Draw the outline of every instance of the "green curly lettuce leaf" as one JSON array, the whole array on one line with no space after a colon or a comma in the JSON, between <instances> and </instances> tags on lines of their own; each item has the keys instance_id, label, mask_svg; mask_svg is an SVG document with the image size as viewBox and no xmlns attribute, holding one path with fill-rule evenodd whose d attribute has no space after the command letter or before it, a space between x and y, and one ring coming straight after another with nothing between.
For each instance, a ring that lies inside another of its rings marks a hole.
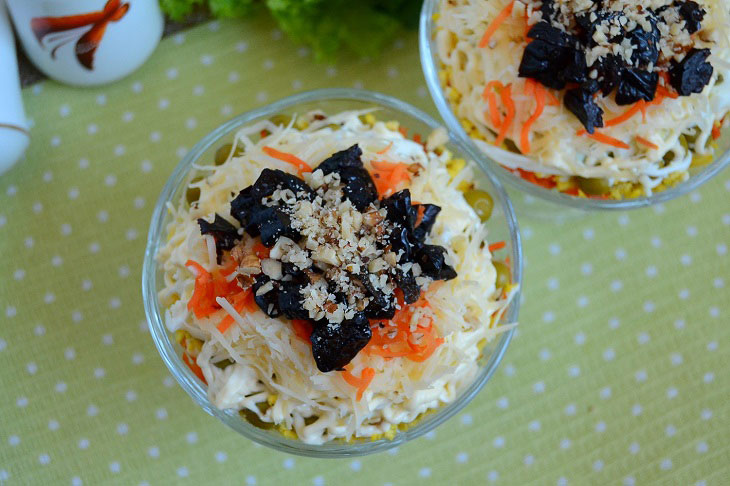
<instances>
[{"instance_id":1,"label":"green curly lettuce leaf","mask_svg":"<svg viewBox=\"0 0 730 486\"><path fill-rule=\"evenodd\" d=\"M163 9L173 20L180 20L197 8L208 7L213 15L220 17L232 17L241 18L252 14L256 5L263 5L268 9L283 31L295 41L312 47L316 58L321 61L332 61L343 47L362 57L375 56L383 50L401 26L412 28L417 26L421 0L200 0L160 0Z\"/></svg>"}]
</instances>

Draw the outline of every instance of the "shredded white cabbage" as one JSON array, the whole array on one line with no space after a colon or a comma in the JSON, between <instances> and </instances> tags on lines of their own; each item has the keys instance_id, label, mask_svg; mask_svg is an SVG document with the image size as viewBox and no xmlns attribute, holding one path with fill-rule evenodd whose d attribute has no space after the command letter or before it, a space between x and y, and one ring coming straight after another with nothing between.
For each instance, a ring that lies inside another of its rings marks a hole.
<instances>
[{"instance_id":1,"label":"shredded white cabbage","mask_svg":"<svg viewBox=\"0 0 730 486\"><path fill-rule=\"evenodd\" d=\"M576 134L584 126L562 104L545 106L543 114L532 126L530 138L531 151L529 157L504 150L491 144L498 129L494 127L488 115L488 104L482 95L488 82L498 80L505 86L512 82L512 95L516 109L516 119L506 137L516 141L520 140L520 129L535 110L534 96L524 93L525 79L518 76L518 69L525 46L525 17L530 25L539 21L540 13L532 1L515 1L511 14L493 35L487 48L478 48L479 43L487 27L511 0L441 0L436 21L435 42L438 56L450 84L446 94L458 119L471 121L479 135L474 141L485 153L505 166L546 174L592 178L607 178L609 182L628 181L642 184L648 196L668 175L685 171L690 167L693 155L712 154L713 149L708 142L714 124L730 112L730 3L726 0L697 0L707 12L702 23L703 30L697 34L696 46L710 48L712 53L708 60L714 67L713 77L702 93L675 99L664 99L661 104L647 107L645 124L640 115L616 126L600 129L600 132L629 144L629 149L619 149ZM604 121L626 112L627 107L617 105L611 96L597 101L604 110ZM692 151L681 143L681 134L694 134L696 140ZM658 146L655 150L635 141L637 135ZM671 151L674 157L664 157Z\"/></svg>"},{"instance_id":2,"label":"shredded white cabbage","mask_svg":"<svg viewBox=\"0 0 730 486\"><path fill-rule=\"evenodd\" d=\"M472 381L479 368L477 362L482 346L510 326L497 324L516 290L510 288L505 297L495 286L496 274L486 242L487 230L457 188L458 182L473 176L468 166L452 181L445 165L450 155L445 150L440 156L405 137L382 122L367 125L358 118L365 112L344 112L312 123L303 131L262 121L237 132L234 142L246 150L219 166L198 167L208 175L189 186L201 189L198 203L189 207L184 198L177 207L168 205L172 220L167 227L169 239L156 256L164 272L164 287L159 293L169 331L183 329L205 343L196 360L208 383L208 398L219 408L246 409L258 415L259 419L293 431L305 443L318 444L337 438L369 437L392 432L394 425L408 424L427 411L453 401L461 389ZM219 214L229 219L231 195L252 184L265 166L293 172L293 166L265 154L261 147L268 146L290 153L314 166L332 154L357 143L363 151L363 162L369 170L371 161L419 163L425 168L408 185L414 201L429 202L443 207L431 234L432 243L446 246L459 277L429 290L427 297L436 316L434 326L445 341L426 362L419 363L403 358L385 359L360 353L353 359L352 375L359 376L364 367L372 367L377 373L360 401L356 401L356 389L344 381L339 372L322 373L316 367L309 344L296 337L288 320L270 318L261 312L239 314L223 297L217 300L222 309L209 318L198 319L185 307L194 290L194 274L184 265L190 258L211 271L215 264L213 244L201 235L196 219ZM231 315L235 322L223 335L215 327L225 315ZM271 135L255 143L250 137L265 128ZM227 359L235 363L222 369L212 364ZM437 132L430 140L444 142L443 132ZM341 129L334 130L327 125L341 123ZM377 153L393 143L383 155ZM271 406L258 408L268 400Z\"/></svg>"}]
</instances>

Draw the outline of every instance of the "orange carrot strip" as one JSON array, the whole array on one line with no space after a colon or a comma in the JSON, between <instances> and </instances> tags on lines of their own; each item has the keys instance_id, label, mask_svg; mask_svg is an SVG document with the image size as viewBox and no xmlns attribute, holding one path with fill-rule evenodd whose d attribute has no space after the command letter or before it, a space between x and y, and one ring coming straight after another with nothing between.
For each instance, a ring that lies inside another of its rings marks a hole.
<instances>
[{"instance_id":1,"label":"orange carrot strip","mask_svg":"<svg viewBox=\"0 0 730 486\"><path fill-rule=\"evenodd\" d=\"M500 93L502 101L506 109L506 116L500 128L498 136L494 143L495 146L500 146L506 137L507 133L513 122L515 117L515 106L511 94L511 84L509 84Z\"/></svg>"},{"instance_id":2,"label":"orange carrot strip","mask_svg":"<svg viewBox=\"0 0 730 486\"><path fill-rule=\"evenodd\" d=\"M302 160L292 154L280 151L268 146L264 146L262 149L263 152L272 157L282 161L286 162L295 166L300 174L307 172L312 172L312 168Z\"/></svg>"},{"instance_id":3,"label":"orange carrot strip","mask_svg":"<svg viewBox=\"0 0 730 486\"><path fill-rule=\"evenodd\" d=\"M659 148L658 146L647 139L640 136L636 136L635 138L637 142L641 143L655 150L658 150Z\"/></svg>"},{"instance_id":4,"label":"orange carrot strip","mask_svg":"<svg viewBox=\"0 0 730 486\"><path fill-rule=\"evenodd\" d=\"M363 392L365 391L371 382L375 375L375 369L367 367L362 370L360 378L354 376L347 370L342 371L342 376L345 381L352 386L357 388L356 400L359 401L362 397Z\"/></svg>"},{"instance_id":5,"label":"orange carrot strip","mask_svg":"<svg viewBox=\"0 0 730 486\"><path fill-rule=\"evenodd\" d=\"M514 4L514 0L512 0L505 7L495 18L490 24L487 28L483 36L478 45L479 48L483 48L487 46L492 36L503 22L511 15L513 8Z\"/></svg>"},{"instance_id":6,"label":"orange carrot strip","mask_svg":"<svg viewBox=\"0 0 730 486\"><path fill-rule=\"evenodd\" d=\"M626 121L633 117L637 113L641 110L640 102L636 102L632 107L622 114L616 117L606 121L604 124L605 127L609 127L617 125Z\"/></svg>"},{"instance_id":7,"label":"orange carrot strip","mask_svg":"<svg viewBox=\"0 0 730 486\"><path fill-rule=\"evenodd\" d=\"M504 89L503 85L500 81L494 80L487 83L483 96L488 102L489 112L490 118L494 127L499 128L502 122L500 113L497 106L496 96L494 92L494 88L500 91Z\"/></svg>"},{"instance_id":8,"label":"orange carrot strip","mask_svg":"<svg viewBox=\"0 0 730 486\"><path fill-rule=\"evenodd\" d=\"M292 327L296 336L304 341L309 343L313 328L312 324L306 320L295 319L291 321Z\"/></svg>"},{"instance_id":9,"label":"orange carrot strip","mask_svg":"<svg viewBox=\"0 0 730 486\"><path fill-rule=\"evenodd\" d=\"M393 145L393 144L392 140L388 145L388 146L381 150L376 152L376 154L381 155L382 155L389 151Z\"/></svg>"},{"instance_id":10,"label":"orange carrot strip","mask_svg":"<svg viewBox=\"0 0 730 486\"><path fill-rule=\"evenodd\" d=\"M533 94L534 96L535 91L535 87L536 83L534 79L528 77L525 81L523 92L524 95Z\"/></svg>"},{"instance_id":11,"label":"orange carrot strip","mask_svg":"<svg viewBox=\"0 0 730 486\"><path fill-rule=\"evenodd\" d=\"M416 133L413 137L413 141L420 144L421 142L422 144L422 139L420 134Z\"/></svg>"},{"instance_id":12,"label":"orange carrot strip","mask_svg":"<svg viewBox=\"0 0 730 486\"><path fill-rule=\"evenodd\" d=\"M252 292L250 288L237 294L231 299L231 303L235 310L240 314L244 309L247 303L247 299ZM227 314L222 321L218 324L217 328L221 333L225 333L230 327L234 322L234 318L230 315Z\"/></svg>"},{"instance_id":13,"label":"orange carrot strip","mask_svg":"<svg viewBox=\"0 0 730 486\"><path fill-rule=\"evenodd\" d=\"M259 259L264 259L269 257L270 249L258 241L253 247L253 251Z\"/></svg>"},{"instance_id":14,"label":"orange carrot strip","mask_svg":"<svg viewBox=\"0 0 730 486\"><path fill-rule=\"evenodd\" d=\"M548 105L553 106L558 106L560 103L558 99L551 91L546 89L546 93L548 100Z\"/></svg>"},{"instance_id":15,"label":"orange carrot strip","mask_svg":"<svg viewBox=\"0 0 730 486\"><path fill-rule=\"evenodd\" d=\"M720 138L721 134L721 122L717 122L713 124L712 132L711 132L713 140L716 140Z\"/></svg>"},{"instance_id":16,"label":"orange carrot strip","mask_svg":"<svg viewBox=\"0 0 730 486\"><path fill-rule=\"evenodd\" d=\"M492 244L488 246L488 250L492 253L501 249L505 248L506 244L506 242L505 241L501 241Z\"/></svg>"},{"instance_id":17,"label":"orange carrot strip","mask_svg":"<svg viewBox=\"0 0 730 486\"><path fill-rule=\"evenodd\" d=\"M627 144L617 139L601 133L597 132L593 134L588 134L588 138L589 137L599 142L619 148L626 149L631 148Z\"/></svg>"},{"instance_id":18,"label":"orange carrot strip","mask_svg":"<svg viewBox=\"0 0 730 486\"><path fill-rule=\"evenodd\" d=\"M190 369L201 381L207 385L207 382L203 374L202 370L193 359L189 357L187 353L183 353L182 358L185 363Z\"/></svg>"},{"instance_id":19,"label":"orange carrot strip","mask_svg":"<svg viewBox=\"0 0 730 486\"><path fill-rule=\"evenodd\" d=\"M536 102L536 107L535 111L529 119L524 124L521 131L521 146L520 148L523 154L528 154L530 151L529 134L532 124L542 115L545 104L545 90L541 84L535 83L533 89Z\"/></svg>"}]
</instances>

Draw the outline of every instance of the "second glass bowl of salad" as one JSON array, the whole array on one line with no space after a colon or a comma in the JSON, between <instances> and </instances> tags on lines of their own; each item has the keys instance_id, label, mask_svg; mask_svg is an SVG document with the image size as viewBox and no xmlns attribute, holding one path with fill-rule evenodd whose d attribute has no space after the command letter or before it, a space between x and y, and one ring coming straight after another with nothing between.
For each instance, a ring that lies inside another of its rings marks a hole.
<instances>
[{"instance_id":1,"label":"second glass bowl of salad","mask_svg":"<svg viewBox=\"0 0 730 486\"><path fill-rule=\"evenodd\" d=\"M728 28L730 14L721 2L700 2L711 12L694 10L693 2L675 2L663 9L641 11L647 26L655 29L645 46L647 52L639 51L642 26L624 36L633 46L625 54L634 56L634 68L619 67L622 77L609 84L610 71L575 68L593 60L589 49L583 58L581 35L608 27L620 30L634 14L628 11L615 27L610 22L617 13L607 15L596 2L579 7L591 9L575 17L589 23L565 28L557 25L566 18L563 3L501 0L496 2L425 0L421 13L419 39L421 62L431 96L451 133L470 144L495 174L512 187L523 192L526 203L539 199L559 206L581 209L631 209L664 202L689 192L719 173L730 161L730 44ZM686 61L668 60L665 68L657 67L664 53L642 65L636 55L658 56L653 47L666 32L660 28L674 21L678 24L676 43L683 42ZM627 93L633 80L645 77L656 91ZM702 22L685 25L682 15L691 15ZM599 106L591 100L599 100L603 121L593 126ZM678 74L685 69L696 69L694 78ZM679 85L700 80L700 86ZM611 49L611 37L603 42ZM593 66L608 64L599 59ZM631 96L648 98L636 101Z\"/></svg>"},{"instance_id":2,"label":"second glass bowl of salad","mask_svg":"<svg viewBox=\"0 0 730 486\"><path fill-rule=\"evenodd\" d=\"M337 457L363 455L391 448L420 436L452 417L474 398L495 371L509 343L517 319L522 259L519 234L513 210L501 184L480 166L472 149L459 141L449 142L444 129L428 115L392 97L360 90L330 89L298 94L236 117L202 139L176 168L161 193L151 222L143 269L143 297L150 330L161 357L182 387L204 410L248 438L281 451L316 457ZM339 249L326 245L335 233L345 252L350 228L358 234L357 252L341 263ZM334 300L317 303L318 292L334 292ZM292 300L291 288L299 289L299 297Z\"/></svg>"}]
</instances>

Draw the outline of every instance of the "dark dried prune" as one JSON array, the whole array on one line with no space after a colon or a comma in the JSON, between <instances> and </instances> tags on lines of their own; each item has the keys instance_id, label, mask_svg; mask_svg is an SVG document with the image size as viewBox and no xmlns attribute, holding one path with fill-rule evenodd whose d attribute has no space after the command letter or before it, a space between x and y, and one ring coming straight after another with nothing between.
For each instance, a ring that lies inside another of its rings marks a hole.
<instances>
[{"instance_id":1,"label":"dark dried prune","mask_svg":"<svg viewBox=\"0 0 730 486\"><path fill-rule=\"evenodd\" d=\"M210 234L214 237L218 263L221 263L222 252L232 249L240 238L237 228L225 219L216 213L212 224L202 218L197 221L200 227L201 234L204 235Z\"/></svg>"},{"instance_id":2,"label":"dark dried prune","mask_svg":"<svg viewBox=\"0 0 730 486\"><path fill-rule=\"evenodd\" d=\"M658 79L658 73L641 70L633 69L625 69L622 74L619 83L615 99L618 105L625 105L632 104L641 100L648 101L652 101L655 96Z\"/></svg>"},{"instance_id":3,"label":"dark dried prune","mask_svg":"<svg viewBox=\"0 0 730 486\"><path fill-rule=\"evenodd\" d=\"M415 250L420 246L420 241L416 240L413 231L399 225L396 225L392 230L388 241L396 255L402 251L401 258L401 262L411 261Z\"/></svg>"},{"instance_id":4,"label":"dark dried prune","mask_svg":"<svg viewBox=\"0 0 730 486\"><path fill-rule=\"evenodd\" d=\"M634 48L632 52L631 60L637 65L644 66L651 64L656 64L658 59L659 54L658 43L660 38L660 34L654 19L648 18L652 28L651 32L645 31L642 26L637 27L626 35Z\"/></svg>"},{"instance_id":5,"label":"dark dried prune","mask_svg":"<svg viewBox=\"0 0 730 486\"><path fill-rule=\"evenodd\" d=\"M683 96L688 96L693 93L701 93L705 86L708 84L713 73L713 66L709 63L705 61L710 54L710 49L699 49L693 48L688 52L683 60L679 63L672 61L672 65L669 72L672 85L679 94Z\"/></svg>"},{"instance_id":6,"label":"dark dried prune","mask_svg":"<svg viewBox=\"0 0 730 486\"><path fill-rule=\"evenodd\" d=\"M262 199L272 195L277 188L285 189L289 189L296 194L305 193L307 198L311 200L314 196L314 192L305 182L293 175L277 169L273 169L264 168L254 184L242 190L231 203L231 215L239 221L244 226L246 226L251 212L257 209L262 203Z\"/></svg>"},{"instance_id":7,"label":"dark dried prune","mask_svg":"<svg viewBox=\"0 0 730 486\"><path fill-rule=\"evenodd\" d=\"M292 278L285 279L288 281L292 281L301 283L304 282L308 282L307 277L304 271L300 269L294 264L290 262L281 262L282 270L282 275L284 279L288 276Z\"/></svg>"},{"instance_id":8,"label":"dark dried prune","mask_svg":"<svg viewBox=\"0 0 730 486\"><path fill-rule=\"evenodd\" d=\"M263 274L259 274L255 278L254 282L252 286L252 291L254 296L254 300L260 309L267 315L273 318L281 315L278 305L278 291L276 287L269 291L261 295L256 294L260 288L271 280L269 277Z\"/></svg>"},{"instance_id":9,"label":"dark dried prune","mask_svg":"<svg viewBox=\"0 0 730 486\"><path fill-rule=\"evenodd\" d=\"M572 89L567 91L564 96L564 104L568 110L576 116L583 125L588 133L594 134L596 127L603 127L603 121L602 117L603 111L595 102L592 93L589 91L595 86L591 85L590 89L578 88Z\"/></svg>"},{"instance_id":10,"label":"dark dried prune","mask_svg":"<svg viewBox=\"0 0 730 486\"><path fill-rule=\"evenodd\" d=\"M565 51L564 57L565 63L559 74L562 79L567 83L581 83L587 80L587 69L585 55L582 51L574 48L570 48Z\"/></svg>"},{"instance_id":11,"label":"dark dried prune","mask_svg":"<svg viewBox=\"0 0 730 486\"><path fill-rule=\"evenodd\" d=\"M340 169L347 168L362 168L363 164L361 160L362 151L357 144L355 144L345 150L337 152L333 154L318 165L315 170L319 169L326 175L333 172L339 172Z\"/></svg>"},{"instance_id":12,"label":"dark dried prune","mask_svg":"<svg viewBox=\"0 0 730 486\"><path fill-rule=\"evenodd\" d=\"M594 68L598 71L598 78L601 90L604 95L608 95L618 86L623 72L625 68L621 59L611 53L609 55L600 59L600 61L592 66Z\"/></svg>"},{"instance_id":13,"label":"dark dried prune","mask_svg":"<svg viewBox=\"0 0 730 486\"><path fill-rule=\"evenodd\" d=\"M553 15L555 11L554 4L554 0L543 0L541 5L540 10L542 14L542 20L546 20L550 19Z\"/></svg>"},{"instance_id":14,"label":"dark dried prune","mask_svg":"<svg viewBox=\"0 0 730 486\"><path fill-rule=\"evenodd\" d=\"M393 297L386 295L381 291L375 288L369 280L369 274L365 273L358 277L358 279L366 290L368 294L372 299L364 311L365 315L369 318L374 319L389 319L393 317L395 313L395 303Z\"/></svg>"},{"instance_id":15,"label":"dark dried prune","mask_svg":"<svg viewBox=\"0 0 730 486\"><path fill-rule=\"evenodd\" d=\"M397 272L395 278L397 284L403 293L405 304L411 304L417 301L420 297L421 288L416 282L415 277L410 269L407 273L400 271Z\"/></svg>"},{"instance_id":16,"label":"dark dried prune","mask_svg":"<svg viewBox=\"0 0 730 486\"><path fill-rule=\"evenodd\" d=\"M685 28L690 35L701 29L701 23L706 13L706 11L700 7L698 3L691 1L679 2L675 2L675 5L679 5L678 12L681 18L685 20Z\"/></svg>"},{"instance_id":17,"label":"dark dried prune","mask_svg":"<svg viewBox=\"0 0 730 486\"><path fill-rule=\"evenodd\" d=\"M378 195L376 187L369 173L363 168L344 168L339 170L341 180L344 185L343 192L346 197L358 211L362 212L372 203L378 199Z\"/></svg>"},{"instance_id":18,"label":"dark dried prune","mask_svg":"<svg viewBox=\"0 0 730 486\"><path fill-rule=\"evenodd\" d=\"M302 304L303 297L301 291L304 286L303 284L295 282L280 282L280 287L278 293L278 306L281 313L289 319L309 319L309 314Z\"/></svg>"},{"instance_id":19,"label":"dark dried prune","mask_svg":"<svg viewBox=\"0 0 730 486\"><path fill-rule=\"evenodd\" d=\"M420 266L423 274L430 277L435 280L449 280L455 278L457 274L454 269L445 262L445 257L446 251L443 247L436 245L424 245L416 254L416 261Z\"/></svg>"},{"instance_id":20,"label":"dark dried prune","mask_svg":"<svg viewBox=\"0 0 730 486\"><path fill-rule=\"evenodd\" d=\"M387 209L387 219L392 222L400 225L408 230L412 230L417 216L417 209L411 205L411 196L408 188L395 193L388 197L381 200L381 208Z\"/></svg>"},{"instance_id":21,"label":"dark dried prune","mask_svg":"<svg viewBox=\"0 0 730 486\"><path fill-rule=\"evenodd\" d=\"M301 238L300 233L291 227L291 217L279 208L260 205L257 205L250 210L247 216L247 222L244 227L246 232L253 236L260 236L262 243L267 247L273 247L280 236L285 236L297 241Z\"/></svg>"},{"instance_id":22,"label":"dark dried prune","mask_svg":"<svg viewBox=\"0 0 730 486\"><path fill-rule=\"evenodd\" d=\"M419 206L422 208L423 214L420 223L414 228L413 233L414 238L419 241L423 241L431 230L441 209L439 206L431 204L422 204L422 205L416 205L416 210L418 211Z\"/></svg>"},{"instance_id":23,"label":"dark dried prune","mask_svg":"<svg viewBox=\"0 0 730 486\"><path fill-rule=\"evenodd\" d=\"M552 26L548 21L541 21L534 25L527 33L527 37L532 39L544 41L552 45L560 47L567 47L575 45L575 38L561 30Z\"/></svg>"},{"instance_id":24,"label":"dark dried prune","mask_svg":"<svg viewBox=\"0 0 730 486\"><path fill-rule=\"evenodd\" d=\"M565 53L566 47L556 46L542 40L534 40L527 45L524 51L518 71L520 77L526 77L535 79L544 85L550 88L559 90L565 87L565 80L558 75L563 66L561 61Z\"/></svg>"},{"instance_id":25,"label":"dark dried prune","mask_svg":"<svg viewBox=\"0 0 730 486\"><path fill-rule=\"evenodd\" d=\"M338 324L318 323L315 327L310 337L313 357L319 370L325 372L341 369L350 362L372 337L372 333L369 322L364 313L359 312L351 319L345 320Z\"/></svg>"},{"instance_id":26,"label":"dark dried prune","mask_svg":"<svg viewBox=\"0 0 730 486\"><path fill-rule=\"evenodd\" d=\"M369 173L364 168L361 158L362 152L358 145L356 144L347 149L334 154L321 163L316 169L322 170L325 175L334 172L339 174L341 181L344 185L343 192L346 198L350 200L354 207L359 211L363 211L372 203L376 201L378 196L376 187Z\"/></svg>"}]
</instances>

